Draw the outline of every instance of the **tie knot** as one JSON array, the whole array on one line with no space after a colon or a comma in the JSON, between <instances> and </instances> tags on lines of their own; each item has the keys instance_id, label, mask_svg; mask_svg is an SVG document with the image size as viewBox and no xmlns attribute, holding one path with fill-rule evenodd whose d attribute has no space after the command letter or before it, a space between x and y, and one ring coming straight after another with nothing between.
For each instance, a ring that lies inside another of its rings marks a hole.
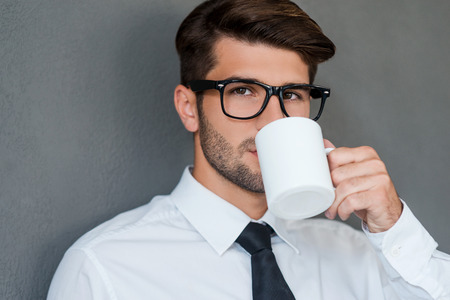
<instances>
[{"instance_id":1,"label":"tie knot","mask_svg":"<svg viewBox=\"0 0 450 300\"><path fill-rule=\"evenodd\" d=\"M250 222L243 231L237 239L236 242L240 244L248 253L252 255L264 249L272 250L271 245L271 234L273 231L270 226L257 223L253 222Z\"/></svg>"}]
</instances>

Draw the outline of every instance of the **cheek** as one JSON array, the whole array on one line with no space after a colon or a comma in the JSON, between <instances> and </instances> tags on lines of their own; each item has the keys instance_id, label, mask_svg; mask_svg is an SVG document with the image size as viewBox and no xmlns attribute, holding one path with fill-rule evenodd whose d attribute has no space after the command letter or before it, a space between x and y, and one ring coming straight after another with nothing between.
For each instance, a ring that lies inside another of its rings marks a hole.
<instances>
[{"instance_id":1,"label":"cheek","mask_svg":"<svg viewBox=\"0 0 450 300\"><path fill-rule=\"evenodd\" d=\"M243 140L249 137L248 130L239 120L234 120L224 116L226 118L217 118L213 124L212 124L215 128L233 147L237 147Z\"/></svg>"},{"instance_id":2,"label":"cheek","mask_svg":"<svg viewBox=\"0 0 450 300\"><path fill-rule=\"evenodd\" d=\"M223 112L221 107L220 100L216 97L212 97L206 96L203 100L202 106L204 115L213 128L229 142L233 147L237 147L243 140L250 138L254 138L257 132L255 121L255 119L245 120L240 120L231 118L226 116Z\"/></svg>"},{"instance_id":3,"label":"cheek","mask_svg":"<svg viewBox=\"0 0 450 300\"><path fill-rule=\"evenodd\" d=\"M203 111L205 115L210 122L212 122L216 119L222 118L222 114L225 118L226 117L222 112L220 101L219 97L213 97L209 95L205 95L203 99L202 105Z\"/></svg>"},{"instance_id":4,"label":"cheek","mask_svg":"<svg viewBox=\"0 0 450 300\"><path fill-rule=\"evenodd\" d=\"M254 138L257 132L255 126L251 120L239 120L230 118L224 115L221 110L212 114L207 114L205 109L205 114L207 117L210 124L219 134L225 138L227 142L231 144L233 148L237 147L245 140L249 138Z\"/></svg>"}]
</instances>

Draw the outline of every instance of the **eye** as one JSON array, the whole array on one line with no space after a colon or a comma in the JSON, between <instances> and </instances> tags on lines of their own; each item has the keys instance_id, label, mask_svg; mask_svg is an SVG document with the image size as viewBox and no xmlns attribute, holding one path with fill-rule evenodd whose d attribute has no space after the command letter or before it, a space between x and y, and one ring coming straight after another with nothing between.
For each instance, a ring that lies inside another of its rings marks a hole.
<instances>
[{"instance_id":1,"label":"eye","mask_svg":"<svg viewBox=\"0 0 450 300\"><path fill-rule=\"evenodd\" d=\"M292 92L293 91L287 91L283 93L283 100L291 100L293 101L298 100L303 100L303 98L301 94Z\"/></svg>"},{"instance_id":2,"label":"eye","mask_svg":"<svg viewBox=\"0 0 450 300\"><path fill-rule=\"evenodd\" d=\"M249 88L243 87L237 87L232 90L232 93L239 95L251 95L252 93L252 92Z\"/></svg>"},{"instance_id":3,"label":"eye","mask_svg":"<svg viewBox=\"0 0 450 300\"><path fill-rule=\"evenodd\" d=\"M234 82L227 85L226 86L224 91L224 95L226 95L226 97L232 97L246 99L252 99L257 98L264 97L265 93L265 92L264 88L256 84L241 82Z\"/></svg>"},{"instance_id":4,"label":"eye","mask_svg":"<svg viewBox=\"0 0 450 300\"><path fill-rule=\"evenodd\" d=\"M255 91L251 87L239 86L240 87L236 87L230 90L230 94L236 96L255 96Z\"/></svg>"}]
</instances>

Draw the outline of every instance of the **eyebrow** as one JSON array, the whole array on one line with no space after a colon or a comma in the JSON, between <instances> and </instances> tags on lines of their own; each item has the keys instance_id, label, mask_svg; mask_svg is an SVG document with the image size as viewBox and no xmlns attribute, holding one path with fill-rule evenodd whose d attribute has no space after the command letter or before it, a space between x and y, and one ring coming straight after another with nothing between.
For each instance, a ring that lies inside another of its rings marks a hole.
<instances>
[{"instance_id":1,"label":"eyebrow","mask_svg":"<svg viewBox=\"0 0 450 300\"><path fill-rule=\"evenodd\" d=\"M253 81L265 84L269 85L271 85L267 83L256 78L250 77L232 76L225 78L225 80L246 80ZM301 84L301 85L306 84L310 84L308 83L290 82L286 82L280 86L294 85Z\"/></svg>"}]
</instances>

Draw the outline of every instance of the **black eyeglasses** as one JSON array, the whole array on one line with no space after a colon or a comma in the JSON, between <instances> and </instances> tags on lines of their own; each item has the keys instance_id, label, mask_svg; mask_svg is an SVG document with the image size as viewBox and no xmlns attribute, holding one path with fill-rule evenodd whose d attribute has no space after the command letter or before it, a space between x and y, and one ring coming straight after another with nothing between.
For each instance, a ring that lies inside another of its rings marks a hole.
<instances>
[{"instance_id":1,"label":"black eyeglasses","mask_svg":"<svg viewBox=\"0 0 450 300\"><path fill-rule=\"evenodd\" d=\"M317 122L322 113L326 100L330 95L330 89L310 84L294 84L282 86L272 86L251 80L237 79L231 79L229 80L216 81L208 80L195 80L188 83L192 91L199 92L212 89L217 89L220 93L221 105L223 113L227 116L232 118L244 120L254 118L261 114L267 106L270 98L274 95L278 96L280 106L283 113L288 117L293 116L308 117Z\"/></svg>"}]
</instances>

